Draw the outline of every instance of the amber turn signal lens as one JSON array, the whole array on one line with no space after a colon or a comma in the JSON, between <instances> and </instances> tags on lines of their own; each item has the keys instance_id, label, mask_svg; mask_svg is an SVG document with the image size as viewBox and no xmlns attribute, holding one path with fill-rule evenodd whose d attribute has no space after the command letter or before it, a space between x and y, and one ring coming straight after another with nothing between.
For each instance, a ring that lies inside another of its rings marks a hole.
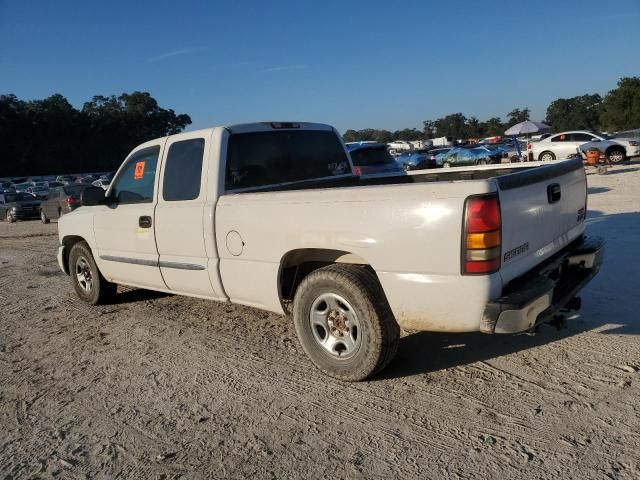
<instances>
[{"instance_id":1,"label":"amber turn signal lens","mask_svg":"<svg viewBox=\"0 0 640 480\"><path fill-rule=\"evenodd\" d=\"M466 247L468 249L486 249L498 246L501 244L501 239L500 230L495 231L480 233L471 233L467 234Z\"/></svg>"}]
</instances>

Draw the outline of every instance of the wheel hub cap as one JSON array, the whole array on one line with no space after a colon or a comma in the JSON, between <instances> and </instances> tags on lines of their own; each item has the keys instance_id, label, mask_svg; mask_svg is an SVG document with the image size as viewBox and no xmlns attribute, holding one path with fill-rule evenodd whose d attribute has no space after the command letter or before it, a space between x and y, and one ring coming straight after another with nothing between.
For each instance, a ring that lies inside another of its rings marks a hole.
<instances>
[{"instance_id":1,"label":"wheel hub cap","mask_svg":"<svg viewBox=\"0 0 640 480\"><path fill-rule=\"evenodd\" d=\"M309 315L309 320L314 339L319 346L333 356L341 358L348 358L355 354L361 345L361 333L359 320L355 309L341 296L331 293L325 293L318 296L312 305Z\"/></svg>"},{"instance_id":2,"label":"wheel hub cap","mask_svg":"<svg viewBox=\"0 0 640 480\"><path fill-rule=\"evenodd\" d=\"M80 287L86 292L90 292L92 288L92 276L90 267L88 261L83 257L79 257L77 261L75 270L77 281Z\"/></svg>"}]
</instances>

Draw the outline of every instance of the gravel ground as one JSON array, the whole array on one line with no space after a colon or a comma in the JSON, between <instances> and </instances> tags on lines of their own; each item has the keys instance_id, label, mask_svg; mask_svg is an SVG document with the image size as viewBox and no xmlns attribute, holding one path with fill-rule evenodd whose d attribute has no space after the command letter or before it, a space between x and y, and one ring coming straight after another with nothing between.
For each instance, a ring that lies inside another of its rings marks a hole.
<instances>
[{"instance_id":1,"label":"gravel ground","mask_svg":"<svg viewBox=\"0 0 640 480\"><path fill-rule=\"evenodd\" d=\"M608 176L590 175L589 231L608 237L608 250L603 270L583 293L583 311L563 327L544 326L534 335L503 336L416 333L402 337L399 354L384 374L366 383L344 384L320 374L304 356L289 319L245 307L122 288L115 305L90 307L76 299L68 277L59 272L55 259L57 225L43 225L36 221L0 225L0 472L3 478L242 478L586 478L640 479L640 311L638 246L640 242L640 165L616 166Z\"/></svg>"}]
</instances>

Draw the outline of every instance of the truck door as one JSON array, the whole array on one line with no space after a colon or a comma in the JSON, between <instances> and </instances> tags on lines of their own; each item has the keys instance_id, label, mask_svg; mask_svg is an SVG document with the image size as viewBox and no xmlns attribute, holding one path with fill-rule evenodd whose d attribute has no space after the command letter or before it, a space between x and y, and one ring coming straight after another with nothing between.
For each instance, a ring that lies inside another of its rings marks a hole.
<instances>
[{"instance_id":1,"label":"truck door","mask_svg":"<svg viewBox=\"0 0 640 480\"><path fill-rule=\"evenodd\" d=\"M174 136L168 139L165 148L165 159L162 166L159 197L155 212L156 218L156 239L159 255L159 264L162 275L169 289L179 293L214 298L225 298L221 289L213 287L209 274L217 276L218 262L217 253L209 247L208 251L206 238L213 235L215 201L207 193L207 178L210 143L206 141L201 131Z\"/></svg>"},{"instance_id":2,"label":"truck door","mask_svg":"<svg viewBox=\"0 0 640 480\"><path fill-rule=\"evenodd\" d=\"M154 229L154 211L157 198L158 162L164 139L154 144L148 144L132 153L118 171L107 193L107 205L95 206L94 229L98 252L100 270L107 279L119 283L147 288L166 289L158 264L158 254Z\"/></svg>"}]
</instances>

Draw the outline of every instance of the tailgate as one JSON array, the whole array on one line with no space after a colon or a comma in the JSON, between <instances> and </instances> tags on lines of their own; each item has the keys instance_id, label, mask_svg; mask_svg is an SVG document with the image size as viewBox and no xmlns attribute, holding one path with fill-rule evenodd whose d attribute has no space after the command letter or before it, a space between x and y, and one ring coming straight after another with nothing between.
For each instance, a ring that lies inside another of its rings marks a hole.
<instances>
[{"instance_id":1,"label":"tailgate","mask_svg":"<svg viewBox=\"0 0 640 480\"><path fill-rule=\"evenodd\" d=\"M500 272L504 284L525 273L564 247L583 233L586 213L586 177L581 159L558 162L503 176L498 178L499 194L502 217L502 266Z\"/></svg>"}]
</instances>

